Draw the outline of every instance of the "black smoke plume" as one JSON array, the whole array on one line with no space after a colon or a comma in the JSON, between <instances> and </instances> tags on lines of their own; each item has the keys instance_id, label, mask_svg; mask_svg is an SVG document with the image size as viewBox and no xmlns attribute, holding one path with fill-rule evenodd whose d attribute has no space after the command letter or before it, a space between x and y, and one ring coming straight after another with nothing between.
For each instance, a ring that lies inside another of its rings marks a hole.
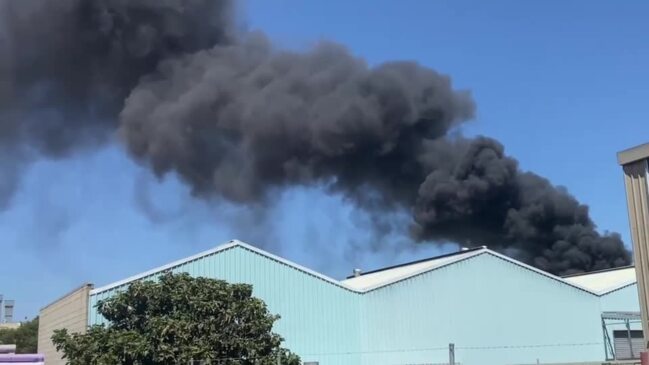
<instances>
[{"instance_id":1,"label":"black smoke plume","mask_svg":"<svg viewBox=\"0 0 649 365\"><path fill-rule=\"evenodd\" d=\"M413 212L412 237L417 241L452 241L464 245L488 245L553 273L595 270L628 264L631 259L618 234L599 234L585 207L567 192L531 172L523 172L497 141L484 137L469 139L457 135L457 127L474 116L474 102L467 92L454 90L448 77L413 62L388 62L372 68L336 43L321 43L305 53L276 49L264 34L237 30L231 2L208 0L23 0L0 2L0 150L12 152L17 159L0 159L3 170L0 192L9 197L24 161L41 156L59 157L98 145L116 130L132 157L150 166L156 174L178 173L198 197L219 196L241 204L271 204L273 191L300 185L321 186L348 198L375 216L387 211L407 210Z\"/></svg>"},{"instance_id":2,"label":"black smoke plume","mask_svg":"<svg viewBox=\"0 0 649 365\"><path fill-rule=\"evenodd\" d=\"M0 166L2 173L0 183L0 208L7 205L16 186L23 166L36 156L64 157L73 152L94 147L103 142L118 126L117 118L125 99L141 77L155 71L159 63L166 58L184 55L219 44L227 43L231 27L232 9L229 2L217 0L111 0L107 1L71 0L19 0L21 1L0 1Z\"/></svg>"}]
</instances>

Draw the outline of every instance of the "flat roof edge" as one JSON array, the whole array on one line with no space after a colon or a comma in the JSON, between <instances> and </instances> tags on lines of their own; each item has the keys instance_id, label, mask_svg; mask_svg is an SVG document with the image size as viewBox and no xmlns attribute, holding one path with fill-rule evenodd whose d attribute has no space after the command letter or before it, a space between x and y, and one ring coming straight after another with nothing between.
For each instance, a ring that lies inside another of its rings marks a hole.
<instances>
[{"instance_id":1,"label":"flat roof edge","mask_svg":"<svg viewBox=\"0 0 649 365\"><path fill-rule=\"evenodd\" d=\"M60 296L55 299L48 304L40 308L39 313L44 310L56 303L76 292L86 288L88 288L90 293L90 291L95 287L92 283L87 282L83 284L74 288L63 295Z\"/></svg>"},{"instance_id":2,"label":"flat roof edge","mask_svg":"<svg viewBox=\"0 0 649 365\"><path fill-rule=\"evenodd\" d=\"M618 163L621 165L625 165L645 159L649 159L649 143L641 145L618 152L617 156L618 158Z\"/></svg>"}]
</instances>

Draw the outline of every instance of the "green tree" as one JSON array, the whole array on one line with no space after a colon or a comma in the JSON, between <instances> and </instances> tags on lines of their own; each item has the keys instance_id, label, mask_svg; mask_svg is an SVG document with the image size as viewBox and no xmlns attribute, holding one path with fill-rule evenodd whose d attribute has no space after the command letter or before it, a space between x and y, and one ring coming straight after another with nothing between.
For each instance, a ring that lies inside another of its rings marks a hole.
<instances>
[{"instance_id":1,"label":"green tree","mask_svg":"<svg viewBox=\"0 0 649 365\"><path fill-rule=\"evenodd\" d=\"M15 344L15 329L3 328L1 329L0 330L0 345L3 344Z\"/></svg>"},{"instance_id":2,"label":"green tree","mask_svg":"<svg viewBox=\"0 0 649 365\"><path fill-rule=\"evenodd\" d=\"M37 349L38 327L38 317L36 317L30 321L23 322L20 327L13 329L0 329L0 344L16 344L16 352L20 354L31 353L36 353Z\"/></svg>"},{"instance_id":3,"label":"green tree","mask_svg":"<svg viewBox=\"0 0 649 365\"><path fill-rule=\"evenodd\" d=\"M252 286L243 284L230 284L224 281L205 278L194 278L186 274L165 273L156 281L135 282L125 290L108 299L97 303L98 312L109 321L109 325L93 325L85 334L69 333L65 330L56 330L52 338L57 349L62 352L69 365L165 365L188 364L193 360L208 361L212 364L250 365L255 364L276 364L278 356L283 364L299 364L300 358L280 346L283 339L272 331L272 326L280 317L269 313L264 302L252 296Z\"/></svg>"}]
</instances>

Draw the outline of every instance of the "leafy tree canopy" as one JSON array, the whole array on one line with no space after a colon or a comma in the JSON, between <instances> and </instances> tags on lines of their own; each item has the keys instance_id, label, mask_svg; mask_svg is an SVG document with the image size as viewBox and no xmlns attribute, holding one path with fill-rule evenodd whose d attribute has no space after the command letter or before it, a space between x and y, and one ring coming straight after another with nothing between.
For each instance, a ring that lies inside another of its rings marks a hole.
<instances>
[{"instance_id":1,"label":"leafy tree canopy","mask_svg":"<svg viewBox=\"0 0 649 365\"><path fill-rule=\"evenodd\" d=\"M272 326L280 317L270 314L264 302L252 296L252 286L243 284L230 284L224 281L205 278L194 278L186 274L176 274L166 273L156 281L135 282L125 290L97 304L98 312L108 320L109 325L93 325L85 334L69 333L65 330L56 330L52 338L57 349L62 352L69 365L165 365L188 364L193 360L213 364L277 364L278 357L282 364L299 364L299 357L280 347L283 339L272 331Z\"/></svg>"},{"instance_id":2,"label":"leafy tree canopy","mask_svg":"<svg viewBox=\"0 0 649 365\"><path fill-rule=\"evenodd\" d=\"M0 344L16 344L16 352L20 354L32 353L36 353L37 349L38 327L39 322L38 317L36 317L30 321L23 322L20 327L13 329L0 329Z\"/></svg>"}]
</instances>

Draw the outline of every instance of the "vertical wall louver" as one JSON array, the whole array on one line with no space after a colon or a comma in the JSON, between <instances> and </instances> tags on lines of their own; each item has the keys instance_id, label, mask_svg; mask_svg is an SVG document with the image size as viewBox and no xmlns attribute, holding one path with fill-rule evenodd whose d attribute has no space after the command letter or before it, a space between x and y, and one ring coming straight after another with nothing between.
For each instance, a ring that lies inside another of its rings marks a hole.
<instances>
[{"instance_id":1,"label":"vertical wall louver","mask_svg":"<svg viewBox=\"0 0 649 365\"><path fill-rule=\"evenodd\" d=\"M642 320L643 333L649 334L649 314L647 304L649 300L649 187L648 177L649 167L649 143L626 151L620 152L618 156L619 163L623 166L629 219L632 239L633 243L634 259L638 284L638 290ZM646 338L642 349L647 349Z\"/></svg>"}]
</instances>

